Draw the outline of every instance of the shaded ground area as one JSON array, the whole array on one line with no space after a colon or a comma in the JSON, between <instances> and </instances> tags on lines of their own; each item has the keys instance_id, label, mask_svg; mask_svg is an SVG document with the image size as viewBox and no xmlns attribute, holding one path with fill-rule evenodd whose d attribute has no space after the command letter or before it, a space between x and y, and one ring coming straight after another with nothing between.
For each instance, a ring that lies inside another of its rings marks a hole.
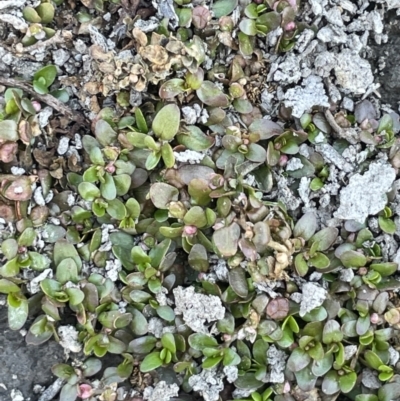
<instances>
[{"instance_id":1,"label":"shaded ground area","mask_svg":"<svg viewBox=\"0 0 400 401\"><path fill-rule=\"evenodd\" d=\"M388 42L384 44L378 45L371 41L372 56L371 60L376 69L382 68L373 72L376 79L381 85L379 91L382 97L382 103L386 103L391 105L396 112L399 106L400 92L400 23L399 18L395 12L391 12L385 25L389 36Z\"/></svg>"},{"instance_id":2,"label":"shaded ground area","mask_svg":"<svg viewBox=\"0 0 400 401\"><path fill-rule=\"evenodd\" d=\"M17 389L21 391L26 401L36 401L40 396L33 394L33 386L37 384L44 386L48 386L54 379L50 370L52 365L63 361L63 350L55 341L50 341L40 346L28 346L25 341L24 337L19 333L8 329L7 316L7 311L5 306L0 307L0 383L3 383L0 387L0 401L10 401L10 390ZM3 385L7 388L6 391Z\"/></svg>"}]
</instances>

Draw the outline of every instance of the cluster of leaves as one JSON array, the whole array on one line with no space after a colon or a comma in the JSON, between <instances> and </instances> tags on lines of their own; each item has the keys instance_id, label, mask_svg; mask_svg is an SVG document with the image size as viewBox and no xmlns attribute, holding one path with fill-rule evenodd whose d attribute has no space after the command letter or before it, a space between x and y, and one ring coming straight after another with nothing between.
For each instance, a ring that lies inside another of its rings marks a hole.
<instances>
[{"instance_id":1,"label":"cluster of leaves","mask_svg":"<svg viewBox=\"0 0 400 401\"><path fill-rule=\"evenodd\" d=\"M64 0L42 0L38 6L34 8L30 6L26 6L23 10L23 18L30 23L24 37L22 38L21 43L25 46L29 46L35 44L37 41L51 38L57 32L49 26L54 22L55 12L55 7L53 3L57 6L62 4Z\"/></svg>"},{"instance_id":2,"label":"cluster of leaves","mask_svg":"<svg viewBox=\"0 0 400 401\"><path fill-rule=\"evenodd\" d=\"M183 392L192 392L191 378L208 368L220 372L227 367L237 369L236 389L249 393L254 401L290 400L293 388L309 394L320 383L319 393L334 397L341 392L358 401L387 401L400 397L399 371L393 360L395 332L400 329L400 312L389 293L400 286L393 277L399 266L385 260L380 245L366 224L347 221L342 229L320 226L313 212L294 220L282 203L265 200L273 195L274 178L290 160L298 168L284 171L291 179L312 178L310 188L316 192L322 189L330 173L321 154L313 152L308 159L300 153L301 144L329 142L331 127L322 113L307 114L294 123L279 123L264 118L260 108L250 99L251 74L264 71L256 42L273 30L282 28L277 50L289 51L303 26L295 20L298 4L293 1L259 1L241 6L237 1L218 0L209 8L175 0L174 11L179 19L175 37L170 33L168 20L162 20L157 32L146 34L136 27L130 33L137 55L126 65L93 46L92 59L115 67L119 74L107 74L107 81L113 81L109 95L115 95L115 109L103 108L92 122L92 133L82 136L81 167L56 180L46 167L28 176L0 175L0 217L16 224L15 234L4 233L1 247L0 292L7 295L9 325L15 331L29 324L26 342L37 345L59 336L65 310L76 317L77 338L87 359L82 366L55 365L54 374L66 381L61 393L61 401L102 396L106 401L114 396L112 384L130 378L137 366L143 375L160 369L180 381ZM43 135L36 117L41 104L11 87L4 94L5 103L0 122L0 160L6 168L22 159L19 150L30 155L37 136ZM368 115L371 107L365 102L356 108L354 116L338 114L335 122L344 129L357 122L361 130L361 142L377 151L388 149L392 165L399 169L400 145L395 139L392 116L385 115L378 121ZM194 330L174 305L173 290L181 286L194 286L197 294L217 298L225 311L224 318L209 324L204 332ZM32 25L28 44L54 19L54 6L44 1L36 9L26 8L23 15ZM297 296L313 273L321 277L325 298L305 312ZM40 94L50 93L63 99L66 93L50 91L58 71L51 64L35 73L32 86ZM102 369L100 360L106 353L121 355L124 361L116 368L107 368L98 388L93 388L88 380ZM227 68L222 61L206 72L206 58L215 56L220 45L236 52ZM382 231L392 235L396 228L388 205L377 218ZM137 95L145 92L152 83L156 92L131 109L129 92L116 90L132 87ZM288 360L277 381L270 354L277 350ZM378 391L362 379L366 370L382 385ZM41 187L45 205L32 198L33 184ZM215 35L203 42L201 31L213 24ZM82 1L85 6L103 11L103 1ZM341 139L332 144L340 154L349 143ZM199 156L198 163L182 162L184 154ZM197 116L189 122L182 106L186 106ZM238 6L241 12L236 28L232 14ZM222 264L223 274L217 271L216 262Z\"/></svg>"}]
</instances>

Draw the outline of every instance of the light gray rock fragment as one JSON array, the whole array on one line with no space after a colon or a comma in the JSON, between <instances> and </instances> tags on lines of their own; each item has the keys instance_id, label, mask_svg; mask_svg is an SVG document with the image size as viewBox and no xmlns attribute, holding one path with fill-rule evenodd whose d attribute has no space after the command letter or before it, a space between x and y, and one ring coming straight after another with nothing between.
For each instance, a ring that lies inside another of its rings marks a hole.
<instances>
[{"instance_id":1,"label":"light gray rock fragment","mask_svg":"<svg viewBox=\"0 0 400 401\"><path fill-rule=\"evenodd\" d=\"M322 305L327 296L327 291L323 288L316 284L308 282L303 285L302 290L302 298L300 306L300 310L299 315L302 317L307 313L318 307Z\"/></svg>"},{"instance_id":2,"label":"light gray rock fragment","mask_svg":"<svg viewBox=\"0 0 400 401\"><path fill-rule=\"evenodd\" d=\"M345 172L349 173L353 171L353 166L344 159L330 144L321 144L316 146L316 151L320 153L323 157L326 162L334 164L337 168L344 171Z\"/></svg>"},{"instance_id":3,"label":"light gray rock fragment","mask_svg":"<svg viewBox=\"0 0 400 401\"><path fill-rule=\"evenodd\" d=\"M189 384L193 389L195 391L199 392L205 401L217 401L219 398L219 393L223 390L224 386L223 380L223 375L215 370L217 369L203 369L200 374L194 375L189 378Z\"/></svg>"},{"instance_id":4,"label":"light gray rock fragment","mask_svg":"<svg viewBox=\"0 0 400 401\"><path fill-rule=\"evenodd\" d=\"M183 319L188 326L195 332L209 333L204 323L210 323L223 318L225 314L225 309L222 305L220 298L216 296L196 293L194 287L182 288L184 287L178 287L173 290L176 307L174 312L178 315L183 315Z\"/></svg>"},{"instance_id":5,"label":"light gray rock fragment","mask_svg":"<svg viewBox=\"0 0 400 401\"><path fill-rule=\"evenodd\" d=\"M285 352L280 350L275 347L275 345L271 345L267 352L267 360L270 367L271 368L269 380L272 383L283 383L285 379L284 371L286 366L286 360L287 356Z\"/></svg>"},{"instance_id":6,"label":"light gray rock fragment","mask_svg":"<svg viewBox=\"0 0 400 401\"><path fill-rule=\"evenodd\" d=\"M334 215L335 217L347 220L356 220L362 224L369 215L374 215L383 210L387 202L387 198L386 194L391 188L396 176L395 170L388 164L374 162L369 166L369 170L362 175L357 173L351 177L348 185L341 190L340 195L340 207Z\"/></svg>"},{"instance_id":7,"label":"light gray rock fragment","mask_svg":"<svg viewBox=\"0 0 400 401\"><path fill-rule=\"evenodd\" d=\"M374 79L369 62L367 60L363 59L357 54L348 49L345 49L336 56L336 63L334 69L337 80L339 84L342 88L351 92L356 95L364 94L369 86L373 83Z\"/></svg>"},{"instance_id":8,"label":"light gray rock fragment","mask_svg":"<svg viewBox=\"0 0 400 401\"><path fill-rule=\"evenodd\" d=\"M150 386L146 388L143 393L143 399L149 401L168 401L172 398L178 396L179 392L179 388L177 384L168 384L164 381L159 381L154 388Z\"/></svg>"},{"instance_id":9,"label":"light gray rock fragment","mask_svg":"<svg viewBox=\"0 0 400 401\"><path fill-rule=\"evenodd\" d=\"M347 42L347 36L345 32L341 28L333 26L334 25L330 25L328 26L323 27L318 31L317 36L317 38L323 42L325 43L329 43L337 45L338 44L343 44Z\"/></svg>"},{"instance_id":10,"label":"light gray rock fragment","mask_svg":"<svg viewBox=\"0 0 400 401\"><path fill-rule=\"evenodd\" d=\"M329 107L329 102L321 78L315 75L311 75L304 80L301 86L296 86L295 88L291 88L285 93L284 102L285 106L292 108L292 116L299 118L305 113L310 111L314 106Z\"/></svg>"}]
</instances>

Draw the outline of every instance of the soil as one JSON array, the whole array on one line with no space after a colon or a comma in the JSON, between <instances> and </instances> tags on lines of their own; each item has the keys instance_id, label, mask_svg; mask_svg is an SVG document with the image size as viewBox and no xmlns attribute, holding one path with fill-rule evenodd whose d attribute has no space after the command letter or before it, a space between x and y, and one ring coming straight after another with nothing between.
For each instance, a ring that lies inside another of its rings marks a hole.
<instances>
[{"instance_id":1,"label":"soil","mask_svg":"<svg viewBox=\"0 0 400 401\"><path fill-rule=\"evenodd\" d=\"M379 45L375 44L372 40L370 45L372 52L370 61L375 68L378 68L380 58L384 58L385 66L380 73L373 74L381 85L380 91L382 103L387 103L396 111L398 112L400 95L400 82L399 78L400 74L400 22L398 17L395 12L388 13L388 14L388 18L385 24L389 39L387 43Z\"/></svg>"},{"instance_id":2,"label":"soil","mask_svg":"<svg viewBox=\"0 0 400 401\"><path fill-rule=\"evenodd\" d=\"M37 384L47 387L54 381L54 377L51 372L51 366L64 360L64 353L62 347L54 341L50 341L40 346L27 345L23 336L18 332L13 331L8 328L7 317L7 310L5 306L0 306L0 331L1 335L0 346L0 381L7 389L0 385L0 401L10 401L10 390L17 389L21 391L26 401L36 401L40 396L33 393L33 386Z\"/></svg>"}]
</instances>

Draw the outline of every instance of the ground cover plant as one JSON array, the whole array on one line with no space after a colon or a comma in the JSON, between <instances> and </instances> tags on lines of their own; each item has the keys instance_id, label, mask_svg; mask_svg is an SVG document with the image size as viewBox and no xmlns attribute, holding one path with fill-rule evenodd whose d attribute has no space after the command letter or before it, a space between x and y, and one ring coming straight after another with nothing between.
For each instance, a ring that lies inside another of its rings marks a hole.
<instances>
[{"instance_id":1,"label":"ground cover plant","mask_svg":"<svg viewBox=\"0 0 400 401\"><path fill-rule=\"evenodd\" d=\"M4 45L14 63L26 62L24 70L0 79L0 201L1 246L0 285L11 331L23 333L27 344L38 346L55 340L65 349L66 359L50 368L57 379L47 390L39 390L39 400L140 401L238 400L261 401L324 400L387 401L400 399L398 264L400 209L398 170L400 166L399 116L387 107L381 109L372 95L377 92L364 61L348 43L338 51L339 35L352 35L352 47L357 37L346 1L342 7L343 20L337 16L338 6L321 1L319 6L330 8L319 15L318 3L282 0L155 1L151 4L132 1L79 1L0 3L6 11L0 19L13 28ZM374 8L360 11L376 22L391 4L378 1ZM335 16L347 27L341 32L320 24L323 17L330 22ZM365 69L366 89L357 80L355 68ZM368 26L378 42L381 32L372 22ZM331 70L335 73L335 84L328 79ZM118 356L109 364L109 354ZM13 401L21 400L14 390Z\"/></svg>"}]
</instances>

